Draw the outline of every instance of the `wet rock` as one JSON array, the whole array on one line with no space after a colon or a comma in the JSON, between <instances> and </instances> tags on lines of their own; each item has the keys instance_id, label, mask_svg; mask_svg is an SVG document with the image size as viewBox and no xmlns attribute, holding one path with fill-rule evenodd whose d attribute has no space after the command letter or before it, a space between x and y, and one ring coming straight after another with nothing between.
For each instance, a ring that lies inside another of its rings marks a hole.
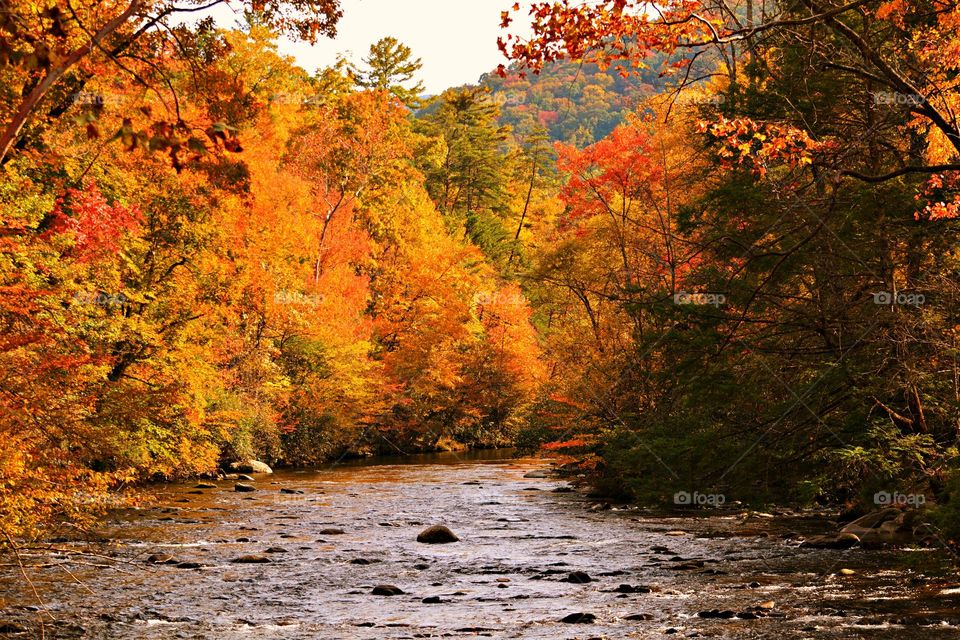
<instances>
[{"instance_id":1,"label":"wet rock","mask_svg":"<svg viewBox=\"0 0 960 640\"><path fill-rule=\"evenodd\" d=\"M459 538L448 528L442 525L434 525L422 531L417 537L417 542L428 544L441 544L458 542Z\"/></svg>"},{"instance_id":2,"label":"wet rock","mask_svg":"<svg viewBox=\"0 0 960 640\"><path fill-rule=\"evenodd\" d=\"M574 492L574 488L570 486L558 486L551 491L554 493L570 493Z\"/></svg>"},{"instance_id":3,"label":"wet rock","mask_svg":"<svg viewBox=\"0 0 960 640\"><path fill-rule=\"evenodd\" d=\"M857 535L846 532L833 535L828 535L814 536L802 542L800 546L804 548L827 549L839 550L848 549L860 544L860 539Z\"/></svg>"},{"instance_id":4,"label":"wet rock","mask_svg":"<svg viewBox=\"0 0 960 640\"><path fill-rule=\"evenodd\" d=\"M212 483L206 482L201 482L194 486L197 489L214 489L218 488L218 485Z\"/></svg>"},{"instance_id":5,"label":"wet rock","mask_svg":"<svg viewBox=\"0 0 960 640\"><path fill-rule=\"evenodd\" d=\"M281 488L280 491L281 494L304 494L304 491L302 490L286 488Z\"/></svg>"},{"instance_id":6,"label":"wet rock","mask_svg":"<svg viewBox=\"0 0 960 640\"><path fill-rule=\"evenodd\" d=\"M15 634L26 633L26 629L18 624L11 622L0 622L0 634Z\"/></svg>"},{"instance_id":7,"label":"wet rock","mask_svg":"<svg viewBox=\"0 0 960 640\"><path fill-rule=\"evenodd\" d=\"M650 587L642 585L637 585L621 584L615 589L611 591L615 593L626 594L642 594L649 593L653 590Z\"/></svg>"},{"instance_id":8,"label":"wet rock","mask_svg":"<svg viewBox=\"0 0 960 640\"><path fill-rule=\"evenodd\" d=\"M584 584L592 582L593 580L587 573L579 571L575 571L570 573L567 577L563 578L561 581L576 584Z\"/></svg>"},{"instance_id":9,"label":"wet rock","mask_svg":"<svg viewBox=\"0 0 960 640\"><path fill-rule=\"evenodd\" d=\"M248 461L234 462L228 466L231 471L243 474L257 473L270 474L274 471L265 463L255 460L246 460Z\"/></svg>"},{"instance_id":10,"label":"wet rock","mask_svg":"<svg viewBox=\"0 0 960 640\"><path fill-rule=\"evenodd\" d=\"M422 603L429 604L435 604L445 602L438 596L430 596L422 599Z\"/></svg>"},{"instance_id":11,"label":"wet rock","mask_svg":"<svg viewBox=\"0 0 960 640\"><path fill-rule=\"evenodd\" d=\"M362 558L354 558L349 561L350 564L359 565L371 565L374 561L368 559Z\"/></svg>"},{"instance_id":12,"label":"wet rock","mask_svg":"<svg viewBox=\"0 0 960 640\"><path fill-rule=\"evenodd\" d=\"M856 574L856 571L853 570L848 568L841 568L838 573L843 576L851 576Z\"/></svg>"},{"instance_id":13,"label":"wet rock","mask_svg":"<svg viewBox=\"0 0 960 640\"><path fill-rule=\"evenodd\" d=\"M592 624L595 622L596 618L595 614L589 613L572 613L561 619L560 622L570 624Z\"/></svg>"},{"instance_id":14,"label":"wet rock","mask_svg":"<svg viewBox=\"0 0 960 640\"><path fill-rule=\"evenodd\" d=\"M239 482L235 484L234 490L237 492L253 492L257 490L254 486L248 484L240 483Z\"/></svg>"},{"instance_id":15,"label":"wet rock","mask_svg":"<svg viewBox=\"0 0 960 640\"><path fill-rule=\"evenodd\" d=\"M236 480L248 481L253 481L256 479L252 476L247 474L237 474L235 477Z\"/></svg>"},{"instance_id":16,"label":"wet rock","mask_svg":"<svg viewBox=\"0 0 960 640\"><path fill-rule=\"evenodd\" d=\"M319 531L319 534L324 535L345 535L345 530L338 528L326 528Z\"/></svg>"},{"instance_id":17,"label":"wet rock","mask_svg":"<svg viewBox=\"0 0 960 640\"><path fill-rule=\"evenodd\" d=\"M544 470L535 470L526 473L523 477L528 479L543 478L548 478L550 474Z\"/></svg>"},{"instance_id":18,"label":"wet rock","mask_svg":"<svg viewBox=\"0 0 960 640\"><path fill-rule=\"evenodd\" d=\"M699 612L698 617L709 619L731 619L737 616L737 611L713 609Z\"/></svg>"},{"instance_id":19,"label":"wet rock","mask_svg":"<svg viewBox=\"0 0 960 640\"><path fill-rule=\"evenodd\" d=\"M198 562L180 562L175 566L182 569L201 569L204 565Z\"/></svg>"},{"instance_id":20,"label":"wet rock","mask_svg":"<svg viewBox=\"0 0 960 640\"><path fill-rule=\"evenodd\" d=\"M626 620L642 621L651 620L655 617L651 614L645 613L640 613L638 614L632 614L624 617L625 621Z\"/></svg>"},{"instance_id":21,"label":"wet rock","mask_svg":"<svg viewBox=\"0 0 960 640\"><path fill-rule=\"evenodd\" d=\"M179 560L178 562L172 555L161 553L150 555L146 560L147 563L156 564L178 564Z\"/></svg>"},{"instance_id":22,"label":"wet rock","mask_svg":"<svg viewBox=\"0 0 960 640\"><path fill-rule=\"evenodd\" d=\"M260 564L273 562L272 560L265 555L257 554L251 554L247 555L241 556L231 561L232 563L241 564Z\"/></svg>"},{"instance_id":23,"label":"wet rock","mask_svg":"<svg viewBox=\"0 0 960 640\"><path fill-rule=\"evenodd\" d=\"M393 585L377 585L371 591L372 595L387 596L394 596L404 594L404 591Z\"/></svg>"},{"instance_id":24,"label":"wet rock","mask_svg":"<svg viewBox=\"0 0 960 640\"><path fill-rule=\"evenodd\" d=\"M873 548L889 545L903 545L914 541L914 524L918 511L904 511L898 508L892 507L868 514L857 519L843 527L840 535L848 534L857 536L864 547Z\"/></svg>"},{"instance_id":25,"label":"wet rock","mask_svg":"<svg viewBox=\"0 0 960 640\"><path fill-rule=\"evenodd\" d=\"M274 546L265 550L265 553L273 554L282 553L288 553L287 549L278 546Z\"/></svg>"}]
</instances>

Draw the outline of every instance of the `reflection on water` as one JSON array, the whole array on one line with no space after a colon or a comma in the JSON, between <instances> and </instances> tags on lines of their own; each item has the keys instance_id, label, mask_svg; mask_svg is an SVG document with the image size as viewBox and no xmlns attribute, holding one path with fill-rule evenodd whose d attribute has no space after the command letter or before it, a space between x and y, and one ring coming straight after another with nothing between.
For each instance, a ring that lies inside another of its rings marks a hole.
<instances>
[{"instance_id":1,"label":"reflection on water","mask_svg":"<svg viewBox=\"0 0 960 640\"><path fill-rule=\"evenodd\" d=\"M197 489L193 483L151 489L156 505L119 515L100 531L101 543L64 543L64 548L93 550L123 561L82 563L65 555L44 557L52 566L32 570L36 586L47 608L45 636L60 638L387 638L484 636L497 638L656 637L700 635L727 638L954 638L960 613L959 586L932 575L945 559L935 552L822 551L798 549L789 532L820 532L825 523L805 518L749 519L738 516L685 517L656 516L635 510L593 511L580 494L552 492L565 482L535 476L543 461L510 458L508 451L432 454L400 459L353 460L313 470L284 471L257 478L255 493L236 493L231 482L217 482L217 489ZM0 625L11 621L35 631L40 614L26 610L37 602L12 566L0 568ZM462 540L450 545L417 544L416 535L429 524L447 524ZM567 624L559 621L576 613L593 614L593 624ZM404 592L390 597L371 594L376 585L394 585ZM147 557L164 554L177 564L145 564ZM245 565L234 561L248 555L266 561ZM841 576L840 568L854 569L854 576ZM746 617L725 619L726 610Z\"/></svg>"}]
</instances>

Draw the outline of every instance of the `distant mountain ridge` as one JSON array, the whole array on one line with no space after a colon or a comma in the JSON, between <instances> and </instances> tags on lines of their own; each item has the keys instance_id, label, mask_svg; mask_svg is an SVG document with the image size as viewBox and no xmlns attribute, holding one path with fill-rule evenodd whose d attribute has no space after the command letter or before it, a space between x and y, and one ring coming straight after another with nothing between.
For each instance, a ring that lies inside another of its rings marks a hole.
<instances>
[{"instance_id":1,"label":"distant mountain ridge","mask_svg":"<svg viewBox=\"0 0 960 640\"><path fill-rule=\"evenodd\" d=\"M479 84L489 89L494 100L501 108L500 124L510 125L515 132L522 135L538 131L544 132L552 140L583 146L593 143L609 134L632 111L645 99L663 90L667 82L657 71L659 65L652 61L648 68L640 70L639 74L623 75L613 67L601 71L597 64L566 61L548 65L539 75L530 73L522 77L519 69L511 66L506 77L501 77L494 71L481 77Z\"/></svg>"}]
</instances>

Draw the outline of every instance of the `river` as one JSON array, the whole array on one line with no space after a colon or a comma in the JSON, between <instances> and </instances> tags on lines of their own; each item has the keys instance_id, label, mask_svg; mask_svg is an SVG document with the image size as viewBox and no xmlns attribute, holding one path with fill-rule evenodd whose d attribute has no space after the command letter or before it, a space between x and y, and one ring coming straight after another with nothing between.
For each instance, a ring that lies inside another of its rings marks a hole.
<instances>
[{"instance_id":1,"label":"river","mask_svg":"<svg viewBox=\"0 0 960 640\"><path fill-rule=\"evenodd\" d=\"M834 551L800 549L796 537L825 532L823 517L792 514L660 514L632 508L598 510L583 494L565 489L566 482L543 476L544 460L506 459L494 451L466 455L445 454L334 465L311 471L284 471L256 477L254 493L235 492L232 481L219 481L216 488L196 488L196 483L157 486L147 491L151 504L116 514L97 532L97 540L59 542L60 553L25 558L49 566L28 570L44 608L9 561L0 570L0 625L26 630L8 637L41 637L68 638L367 639L457 637L530 638L886 638L898 640L960 638L960 585L944 551ZM417 533L432 523L448 525L461 541L435 546L416 542ZM375 585L394 585L404 592L393 596L372 595ZM167 554L180 564L146 564L151 554ZM270 562L237 564L234 559L258 553ZM564 617L592 613L593 622L564 623ZM102 554L82 561L66 552L81 550Z\"/></svg>"}]
</instances>

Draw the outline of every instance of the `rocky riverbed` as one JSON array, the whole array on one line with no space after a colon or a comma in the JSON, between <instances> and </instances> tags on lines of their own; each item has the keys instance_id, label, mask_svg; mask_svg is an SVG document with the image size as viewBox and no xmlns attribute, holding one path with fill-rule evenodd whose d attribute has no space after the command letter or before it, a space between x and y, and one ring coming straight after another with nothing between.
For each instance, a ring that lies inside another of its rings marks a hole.
<instances>
[{"instance_id":1,"label":"rocky riverbed","mask_svg":"<svg viewBox=\"0 0 960 640\"><path fill-rule=\"evenodd\" d=\"M417 638L450 637L535 638L851 638L928 639L960 637L960 583L950 554L935 550L802 549L800 541L830 529L822 517L799 514L659 514L637 509L603 509L542 472L544 461L504 459L488 454L450 454L337 465L318 470L256 475L250 491L235 491L235 481L160 486L150 491L152 505L116 514L94 540L57 542L60 552L26 557L36 594L8 558L0 571L0 637L95 638ZM433 524L449 527L451 535L424 531ZM74 556L77 551L95 552L99 556Z\"/></svg>"}]
</instances>

